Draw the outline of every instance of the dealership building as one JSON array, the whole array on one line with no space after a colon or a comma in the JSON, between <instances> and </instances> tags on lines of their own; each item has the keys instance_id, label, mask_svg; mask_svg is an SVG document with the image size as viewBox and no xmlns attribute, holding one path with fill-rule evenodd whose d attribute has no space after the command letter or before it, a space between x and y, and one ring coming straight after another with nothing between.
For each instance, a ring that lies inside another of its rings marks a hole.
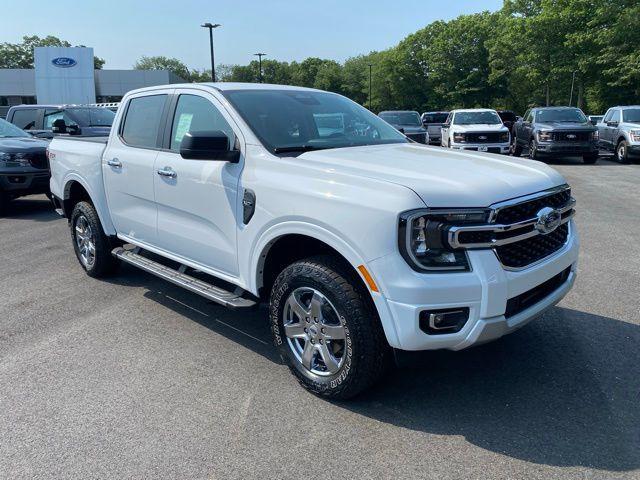
<instances>
[{"instance_id":1,"label":"dealership building","mask_svg":"<svg viewBox=\"0 0 640 480\"><path fill-rule=\"evenodd\" d=\"M174 73L164 70L94 70L94 54L92 48L80 47L35 47L34 52L34 69L0 69L0 117L4 117L9 106L24 104L79 104L117 102L130 90L143 87L185 82Z\"/></svg>"}]
</instances>

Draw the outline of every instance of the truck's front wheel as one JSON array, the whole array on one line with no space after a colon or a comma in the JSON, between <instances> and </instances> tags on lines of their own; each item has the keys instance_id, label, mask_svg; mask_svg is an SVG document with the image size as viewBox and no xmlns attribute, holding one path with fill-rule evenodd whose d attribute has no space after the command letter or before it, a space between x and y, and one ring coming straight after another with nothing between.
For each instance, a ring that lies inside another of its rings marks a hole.
<instances>
[{"instance_id":1,"label":"truck's front wheel","mask_svg":"<svg viewBox=\"0 0 640 480\"><path fill-rule=\"evenodd\" d=\"M86 201L82 201L76 204L72 212L70 221L71 235L75 252L80 263L89 276L98 278L113 273L118 265L118 261L111 255L112 245L110 240L104 232L94 207Z\"/></svg>"},{"instance_id":2,"label":"truck's front wheel","mask_svg":"<svg viewBox=\"0 0 640 480\"><path fill-rule=\"evenodd\" d=\"M278 277L272 290L270 301L270 320L275 343L283 360L305 388L318 395L336 399L346 399L356 395L372 385L386 372L390 362L391 350L386 341L376 311L354 273L331 256L318 256L296 262L284 269Z\"/></svg>"}]
</instances>

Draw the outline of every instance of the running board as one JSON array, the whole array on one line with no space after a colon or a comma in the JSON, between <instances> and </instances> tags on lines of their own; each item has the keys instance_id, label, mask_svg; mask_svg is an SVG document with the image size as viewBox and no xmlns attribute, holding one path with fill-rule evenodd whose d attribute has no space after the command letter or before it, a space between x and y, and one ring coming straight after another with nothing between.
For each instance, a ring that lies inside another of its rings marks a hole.
<instances>
[{"instance_id":1,"label":"running board","mask_svg":"<svg viewBox=\"0 0 640 480\"><path fill-rule=\"evenodd\" d=\"M187 269L183 264L178 271L162 264L149 259L139 254L139 247L131 250L120 247L113 250L112 253L116 258L139 268L174 284L222 305L229 308L240 308L253 307L256 303L254 300L248 299L241 296L244 290L239 287L233 292L228 291L193 277L183 272Z\"/></svg>"}]
</instances>

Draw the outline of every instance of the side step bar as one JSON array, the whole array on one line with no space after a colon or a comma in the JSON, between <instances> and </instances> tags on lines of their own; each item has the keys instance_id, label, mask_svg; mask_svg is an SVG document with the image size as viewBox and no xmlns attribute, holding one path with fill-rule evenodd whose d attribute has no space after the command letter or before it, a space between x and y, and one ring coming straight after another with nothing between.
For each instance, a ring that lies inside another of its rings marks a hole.
<instances>
[{"instance_id":1,"label":"side step bar","mask_svg":"<svg viewBox=\"0 0 640 480\"><path fill-rule=\"evenodd\" d=\"M233 292L228 291L193 277L185 273L186 268L183 264L178 271L142 256L138 253L140 249L136 248L131 250L120 247L113 250L112 253L115 257L123 261L161 278L229 308L243 308L255 306L256 301L242 297L243 290L239 287Z\"/></svg>"}]
</instances>

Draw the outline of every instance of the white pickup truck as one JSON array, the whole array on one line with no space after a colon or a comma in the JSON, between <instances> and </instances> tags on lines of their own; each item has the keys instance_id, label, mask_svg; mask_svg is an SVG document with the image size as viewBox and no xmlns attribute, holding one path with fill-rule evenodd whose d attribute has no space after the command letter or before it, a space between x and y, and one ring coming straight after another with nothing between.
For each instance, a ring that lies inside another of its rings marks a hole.
<instances>
[{"instance_id":1,"label":"white pickup truck","mask_svg":"<svg viewBox=\"0 0 640 480\"><path fill-rule=\"evenodd\" d=\"M163 86L132 91L125 96L108 139L59 137L50 143L51 187L59 211L69 219L74 249L82 267L94 278L111 273L122 260L228 307L242 308L267 301L274 341L284 361L306 389L324 397L349 398L373 384L386 370L395 350L461 349L497 338L520 327L562 299L574 283L579 241L572 219L575 203L563 176L544 164L496 155L450 150L416 144L366 109L339 95L310 89L269 85L221 83ZM326 118L343 118L326 129Z\"/></svg>"}]
</instances>

